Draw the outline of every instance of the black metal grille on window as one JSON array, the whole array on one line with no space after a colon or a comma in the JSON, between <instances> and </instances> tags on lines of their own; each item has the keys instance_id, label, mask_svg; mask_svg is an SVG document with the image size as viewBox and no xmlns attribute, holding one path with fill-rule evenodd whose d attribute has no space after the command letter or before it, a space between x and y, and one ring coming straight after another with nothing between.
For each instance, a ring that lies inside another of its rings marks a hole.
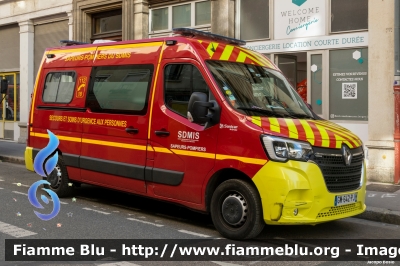
<instances>
[{"instance_id":1,"label":"black metal grille on window","mask_svg":"<svg viewBox=\"0 0 400 266\"><path fill-rule=\"evenodd\" d=\"M347 166L345 165L343 157L341 153L341 149L335 149L321 148L313 147L315 156L313 159L318 165L322 171L327 188L329 192L346 192L358 189L360 186L364 155L361 147L354 149L350 149L352 156L351 164Z\"/></svg>"}]
</instances>

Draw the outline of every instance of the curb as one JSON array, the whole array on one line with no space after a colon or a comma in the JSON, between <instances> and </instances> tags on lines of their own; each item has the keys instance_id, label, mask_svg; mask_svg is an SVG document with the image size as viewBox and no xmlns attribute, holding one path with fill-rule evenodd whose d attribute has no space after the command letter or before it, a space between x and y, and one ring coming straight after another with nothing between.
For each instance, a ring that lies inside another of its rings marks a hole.
<instances>
[{"instance_id":1,"label":"curb","mask_svg":"<svg viewBox=\"0 0 400 266\"><path fill-rule=\"evenodd\" d=\"M386 209L369 206L367 206L367 208L365 212L356 216L353 218L357 218L374 221L391 224L400 225L400 211L393 211Z\"/></svg>"},{"instance_id":2,"label":"curb","mask_svg":"<svg viewBox=\"0 0 400 266\"><path fill-rule=\"evenodd\" d=\"M3 155L0 155L0 161L5 162L20 164L25 165L25 161L23 157L15 157Z\"/></svg>"}]
</instances>

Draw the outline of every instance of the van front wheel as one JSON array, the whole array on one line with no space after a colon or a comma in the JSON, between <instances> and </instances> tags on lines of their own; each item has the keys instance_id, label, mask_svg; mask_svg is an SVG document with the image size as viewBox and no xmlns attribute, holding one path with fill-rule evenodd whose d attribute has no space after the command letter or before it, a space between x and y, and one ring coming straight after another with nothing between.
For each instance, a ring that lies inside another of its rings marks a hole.
<instances>
[{"instance_id":1,"label":"van front wheel","mask_svg":"<svg viewBox=\"0 0 400 266\"><path fill-rule=\"evenodd\" d=\"M49 185L45 185L45 188L51 189L53 191L60 197L66 197L71 195L73 190L73 187L69 185L69 179L66 167L63 161L63 159L61 155L58 156L58 161L53 171L49 174L47 178L43 178L46 180L51 184Z\"/></svg>"},{"instance_id":2,"label":"van front wheel","mask_svg":"<svg viewBox=\"0 0 400 266\"><path fill-rule=\"evenodd\" d=\"M263 219L262 204L257 190L247 182L240 180L232 179L234 180L228 180L220 184L214 192L211 201L211 214L214 225L220 234L225 237L231 239L248 239L256 237L261 232L265 225Z\"/></svg>"}]
</instances>

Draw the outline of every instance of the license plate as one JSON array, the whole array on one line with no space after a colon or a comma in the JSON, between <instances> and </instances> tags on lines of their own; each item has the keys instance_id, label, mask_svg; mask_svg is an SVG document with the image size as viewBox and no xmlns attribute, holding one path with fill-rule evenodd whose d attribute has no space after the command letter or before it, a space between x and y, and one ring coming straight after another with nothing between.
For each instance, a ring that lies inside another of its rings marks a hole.
<instances>
[{"instance_id":1,"label":"license plate","mask_svg":"<svg viewBox=\"0 0 400 266\"><path fill-rule=\"evenodd\" d=\"M335 206L338 206L352 203L357 202L357 193L352 193L354 194L349 194L345 195L335 196Z\"/></svg>"}]
</instances>

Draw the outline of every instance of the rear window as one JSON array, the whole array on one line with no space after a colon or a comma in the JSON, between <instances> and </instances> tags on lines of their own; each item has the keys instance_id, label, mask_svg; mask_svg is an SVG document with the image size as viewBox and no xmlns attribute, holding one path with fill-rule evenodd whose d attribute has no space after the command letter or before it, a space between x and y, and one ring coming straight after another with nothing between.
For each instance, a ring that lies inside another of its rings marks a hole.
<instances>
[{"instance_id":1,"label":"rear window","mask_svg":"<svg viewBox=\"0 0 400 266\"><path fill-rule=\"evenodd\" d=\"M76 72L52 72L47 74L46 78L45 85L42 97L43 102L50 103L70 103L73 97L76 79Z\"/></svg>"}]
</instances>

